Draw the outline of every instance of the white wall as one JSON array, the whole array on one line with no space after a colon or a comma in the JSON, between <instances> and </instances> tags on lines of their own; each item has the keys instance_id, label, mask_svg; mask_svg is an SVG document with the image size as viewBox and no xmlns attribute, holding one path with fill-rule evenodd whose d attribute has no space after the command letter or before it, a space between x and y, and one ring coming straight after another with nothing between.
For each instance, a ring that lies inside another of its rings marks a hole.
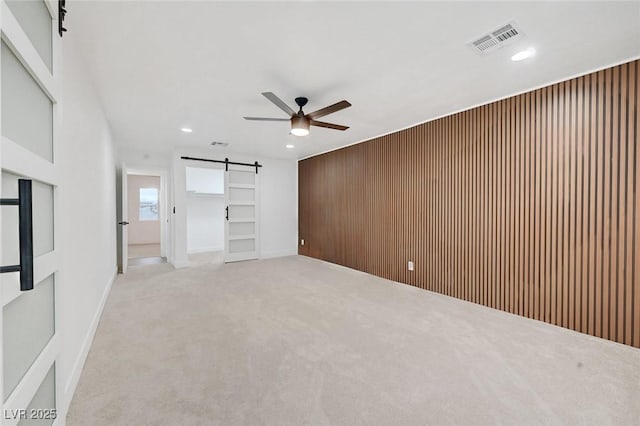
<instances>
[{"instance_id":1,"label":"white wall","mask_svg":"<svg viewBox=\"0 0 640 426\"><path fill-rule=\"evenodd\" d=\"M286 160L263 158L236 153L228 150L213 150L184 149L175 151L172 162L173 187L172 192L172 203L176 208L171 229L173 245L172 250L174 267L188 266L187 251L187 216L186 167L224 167L193 161L180 159L181 156L187 156L222 160L227 156L230 161L251 163L257 161L264 166L260 169L259 204L260 227L259 232L259 257L264 258L292 255L297 254L297 162L293 160Z\"/></svg>"},{"instance_id":2,"label":"white wall","mask_svg":"<svg viewBox=\"0 0 640 426\"><path fill-rule=\"evenodd\" d=\"M160 202L160 176L154 176L134 175L130 174L127 177L127 198L128 220L129 224L127 230L128 244L159 244L161 237L160 209L165 208ZM140 220L139 214L140 202L140 197L139 193L141 188L156 188L158 191L158 208L158 220Z\"/></svg>"},{"instance_id":3,"label":"white wall","mask_svg":"<svg viewBox=\"0 0 640 426\"><path fill-rule=\"evenodd\" d=\"M224 195L208 195L188 194L187 199L187 253L194 253L214 251L219 251L224 249L224 215L225 204Z\"/></svg>"},{"instance_id":4,"label":"white wall","mask_svg":"<svg viewBox=\"0 0 640 426\"><path fill-rule=\"evenodd\" d=\"M60 166L61 174L59 194L60 211L64 213L59 217L61 233L58 237L59 245L57 249L61 255L61 267L56 284L58 301L57 309L63 313L57 329L62 339L62 353L56 369L56 377L62 381L63 393L58 395L60 412L58 416L64 419L102 310L103 305L116 273L116 229L115 152L111 134L96 93L79 54L74 34L71 30L63 39L63 68L61 114L60 151L56 160Z\"/></svg>"},{"instance_id":5,"label":"white wall","mask_svg":"<svg viewBox=\"0 0 640 426\"><path fill-rule=\"evenodd\" d=\"M224 184L224 172L219 169L186 167L187 207L187 253L193 253L224 250L224 217L225 213Z\"/></svg>"},{"instance_id":6,"label":"white wall","mask_svg":"<svg viewBox=\"0 0 640 426\"><path fill-rule=\"evenodd\" d=\"M188 192L192 192L212 194L224 194L224 171L216 168L194 167L186 167L186 186Z\"/></svg>"}]
</instances>

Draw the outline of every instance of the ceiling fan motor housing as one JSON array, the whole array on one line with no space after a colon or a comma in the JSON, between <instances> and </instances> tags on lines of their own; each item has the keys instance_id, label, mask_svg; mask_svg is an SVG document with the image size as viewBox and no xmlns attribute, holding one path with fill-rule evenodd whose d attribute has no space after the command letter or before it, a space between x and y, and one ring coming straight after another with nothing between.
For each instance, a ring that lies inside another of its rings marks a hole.
<instances>
[{"instance_id":1,"label":"ceiling fan motor housing","mask_svg":"<svg viewBox=\"0 0 640 426\"><path fill-rule=\"evenodd\" d=\"M308 103L308 98L304 97L299 97L295 98L295 100L296 104L300 107L300 112L304 106Z\"/></svg>"},{"instance_id":2,"label":"ceiling fan motor housing","mask_svg":"<svg viewBox=\"0 0 640 426\"><path fill-rule=\"evenodd\" d=\"M298 114L291 117L291 120L292 128L302 128L308 130L309 130L310 124L310 120L302 114Z\"/></svg>"}]
</instances>

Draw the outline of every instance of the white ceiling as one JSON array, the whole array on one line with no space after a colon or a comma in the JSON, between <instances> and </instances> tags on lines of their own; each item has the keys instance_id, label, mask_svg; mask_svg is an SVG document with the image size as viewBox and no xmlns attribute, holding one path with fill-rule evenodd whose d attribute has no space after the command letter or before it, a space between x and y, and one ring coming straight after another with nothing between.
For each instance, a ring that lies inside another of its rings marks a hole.
<instances>
[{"instance_id":1,"label":"white ceiling","mask_svg":"<svg viewBox=\"0 0 640 426\"><path fill-rule=\"evenodd\" d=\"M300 158L375 137L443 115L640 56L640 3L586 2L284 2L122 2L70 2L66 26L85 57L116 139L122 151L156 155L180 147L207 147L213 140L227 142L232 151L275 158ZM308 96L307 113L346 98L354 106L321 119L352 127L345 132L313 127L308 137L290 136L288 122L245 122L243 115L286 118L285 114L259 93L273 91L294 108L294 97ZM523 38L487 56L475 54L466 43L514 19L526 34ZM511 62L511 54L531 46L537 50L536 57L522 62ZM193 134L180 133L182 126L193 127ZM287 143L295 144L295 149L284 148Z\"/></svg>"}]
</instances>

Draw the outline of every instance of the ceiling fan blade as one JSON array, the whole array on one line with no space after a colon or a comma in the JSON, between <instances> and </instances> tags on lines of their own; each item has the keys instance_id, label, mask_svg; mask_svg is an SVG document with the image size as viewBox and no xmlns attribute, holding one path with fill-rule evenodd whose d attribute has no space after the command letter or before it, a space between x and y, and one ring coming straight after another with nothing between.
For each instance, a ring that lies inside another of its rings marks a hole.
<instances>
[{"instance_id":1,"label":"ceiling fan blade","mask_svg":"<svg viewBox=\"0 0 640 426\"><path fill-rule=\"evenodd\" d=\"M263 92L262 95L264 96L290 116L292 116L296 114L294 110L292 109L283 101L273 93L271 92Z\"/></svg>"},{"instance_id":2,"label":"ceiling fan blade","mask_svg":"<svg viewBox=\"0 0 640 426\"><path fill-rule=\"evenodd\" d=\"M290 119L284 118L274 118L254 117L242 117L246 120L259 121L290 121Z\"/></svg>"},{"instance_id":3,"label":"ceiling fan blade","mask_svg":"<svg viewBox=\"0 0 640 426\"><path fill-rule=\"evenodd\" d=\"M348 129L350 127L346 126L330 123L313 120L310 120L310 125L321 127L329 128L330 129L341 130L343 131Z\"/></svg>"},{"instance_id":4,"label":"ceiling fan blade","mask_svg":"<svg viewBox=\"0 0 640 426\"><path fill-rule=\"evenodd\" d=\"M340 101L334 104L313 112L306 115L308 118L313 119L317 118L333 113L351 106L349 102L345 100Z\"/></svg>"}]
</instances>

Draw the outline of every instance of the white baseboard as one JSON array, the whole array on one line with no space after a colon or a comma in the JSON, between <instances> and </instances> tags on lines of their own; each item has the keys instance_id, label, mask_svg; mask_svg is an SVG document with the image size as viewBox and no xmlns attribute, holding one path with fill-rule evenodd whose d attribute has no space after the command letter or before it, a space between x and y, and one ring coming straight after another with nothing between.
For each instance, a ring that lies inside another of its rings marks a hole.
<instances>
[{"instance_id":1,"label":"white baseboard","mask_svg":"<svg viewBox=\"0 0 640 426\"><path fill-rule=\"evenodd\" d=\"M195 254L209 252L219 251L223 251L224 250L224 246L220 246L218 247L209 247L193 249L187 251L187 254Z\"/></svg>"},{"instance_id":2,"label":"white baseboard","mask_svg":"<svg viewBox=\"0 0 640 426\"><path fill-rule=\"evenodd\" d=\"M110 279L104 291L95 314L92 320L88 331L82 344L80 352L76 358L69 378L64 389L65 395L62 399L64 406L58 408L61 417L65 418L80 378L85 363L87 358L101 318L105 304L113 284L117 276L117 267L113 275Z\"/></svg>"},{"instance_id":3,"label":"white baseboard","mask_svg":"<svg viewBox=\"0 0 640 426\"><path fill-rule=\"evenodd\" d=\"M263 259L273 258L280 257L293 256L298 254L297 247L296 249L292 249L288 250L272 252L262 252L260 258Z\"/></svg>"}]
</instances>

